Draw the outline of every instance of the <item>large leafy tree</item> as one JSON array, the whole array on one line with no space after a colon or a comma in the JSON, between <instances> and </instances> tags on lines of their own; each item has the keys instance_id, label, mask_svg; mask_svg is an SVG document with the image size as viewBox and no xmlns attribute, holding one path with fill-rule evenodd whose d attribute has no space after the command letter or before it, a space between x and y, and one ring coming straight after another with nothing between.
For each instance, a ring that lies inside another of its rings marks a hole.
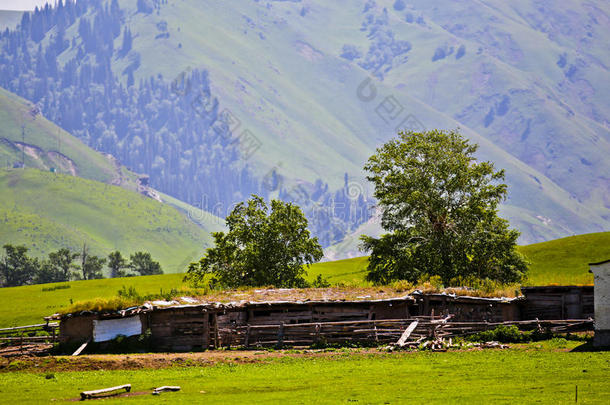
<instances>
[{"instance_id":1,"label":"large leafy tree","mask_svg":"<svg viewBox=\"0 0 610 405\"><path fill-rule=\"evenodd\" d=\"M259 286L272 285L278 287L298 287L307 285L303 277L306 273L305 266L320 260L324 254L316 238L311 236L307 228L308 222L300 208L295 205L277 200L272 200L269 208L262 197L254 195L245 203L239 203L226 218L227 232L217 232L213 234L216 246L208 249L206 255L197 263L191 263L186 278L195 283L202 282L206 274L212 274L221 285L230 287L243 286Z\"/></svg>"},{"instance_id":2,"label":"large leafy tree","mask_svg":"<svg viewBox=\"0 0 610 405\"><path fill-rule=\"evenodd\" d=\"M368 279L382 284L397 279L415 281L424 274L440 276L445 284L458 283L474 278L482 279L486 278L506 283L521 281L527 269L526 261L515 250L518 232L509 228L508 222L498 216L498 205L507 195L507 186L503 183L504 171L496 171L491 162L477 162L475 155L479 145L470 143L456 131L431 130L420 133L404 132L378 149L365 166L367 177L375 186L375 195L382 210L382 227L389 232L378 239L363 235L362 248L371 252Z\"/></svg>"}]
</instances>

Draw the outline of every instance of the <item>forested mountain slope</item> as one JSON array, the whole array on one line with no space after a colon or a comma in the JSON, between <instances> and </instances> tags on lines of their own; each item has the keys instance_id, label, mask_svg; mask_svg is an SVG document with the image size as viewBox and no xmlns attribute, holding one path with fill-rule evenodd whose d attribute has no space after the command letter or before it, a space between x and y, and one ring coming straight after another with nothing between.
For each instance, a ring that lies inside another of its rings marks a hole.
<instances>
[{"instance_id":1,"label":"forested mountain slope","mask_svg":"<svg viewBox=\"0 0 610 405\"><path fill-rule=\"evenodd\" d=\"M113 155L133 170L150 175L151 184L165 193L224 217L231 204L253 193L293 200L304 206L314 231L325 246L336 244L371 220L373 200L360 168L368 156L399 129L457 128L481 146L480 156L506 169L510 195L502 211L523 234L522 243L610 228L610 146L608 86L610 15L607 2L581 2L551 9L542 2L521 0L507 3L498 0L434 3L419 1L241 1L237 2L132 0L120 1L80 0L25 15L19 27L1 35L0 85L38 104L43 114L97 149Z\"/></svg>"}]
</instances>

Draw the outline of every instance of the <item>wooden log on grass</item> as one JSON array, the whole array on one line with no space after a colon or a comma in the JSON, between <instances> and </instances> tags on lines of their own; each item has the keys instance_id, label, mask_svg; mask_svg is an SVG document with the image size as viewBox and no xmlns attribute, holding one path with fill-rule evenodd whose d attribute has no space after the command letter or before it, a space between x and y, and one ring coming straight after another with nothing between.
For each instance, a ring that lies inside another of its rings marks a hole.
<instances>
[{"instance_id":1,"label":"wooden log on grass","mask_svg":"<svg viewBox=\"0 0 610 405\"><path fill-rule=\"evenodd\" d=\"M100 396L106 395L111 393L115 393L117 391L124 390L129 393L131 389L131 384L125 384L118 386L112 387L96 390L88 391L84 391L80 393L81 399L84 400L94 398Z\"/></svg>"},{"instance_id":2,"label":"wooden log on grass","mask_svg":"<svg viewBox=\"0 0 610 405\"><path fill-rule=\"evenodd\" d=\"M179 386L160 386L162 387L155 388L152 394L154 395L158 395L163 392L173 392L180 391L181 387Z\"/></svg>"}]
</instances>

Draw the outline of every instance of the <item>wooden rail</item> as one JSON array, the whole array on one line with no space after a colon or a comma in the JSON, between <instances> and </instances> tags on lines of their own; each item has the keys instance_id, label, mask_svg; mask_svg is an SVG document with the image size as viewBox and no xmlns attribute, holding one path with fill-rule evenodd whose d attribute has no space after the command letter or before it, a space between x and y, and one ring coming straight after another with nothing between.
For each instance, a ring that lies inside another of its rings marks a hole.
<instances>
[{"instance_id":1,"label":"wooden rail","mask_svg":"<svg viewBox=\"0 0 610 405\"><path fill-rule=\"evenodd\" d=\"M290 324L260 325L246 325L224 331L231 334L233 345L242 346L309 346L318 343L363 343L367 342L386 343L394 343L402 339L403 346L408 340L415 341L428 338L466 336L472 334L495 328L502 325L514 325L523 330L544 330L556 333L575 331L593 330L593 319L559 320L541 320L498 322L452 322L448 319L423 319L419 317L408 319L349 321Z\"/></svg>"},{"instance_id":2,"label":"wooden rail","mask_svg":"<svg viewBox=\"0 0 610 405\"><path fill-rule=\"evenodd\" d=\"M58 333L59 323L46 323L44 324L40 324L21 326L9 328L0 328L0 346L18 347L22 348L27 345L44 343L55 344L58 339ZM40 335L41 331L46 333L49 335Z\"/></svg>"}]
</instances>

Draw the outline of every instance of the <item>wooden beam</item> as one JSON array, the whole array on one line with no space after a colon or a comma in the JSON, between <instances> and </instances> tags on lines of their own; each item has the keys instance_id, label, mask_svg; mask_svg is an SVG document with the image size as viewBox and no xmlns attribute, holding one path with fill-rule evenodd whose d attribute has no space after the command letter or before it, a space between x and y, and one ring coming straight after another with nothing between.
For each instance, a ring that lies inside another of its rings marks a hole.
<instances>
[{"instance_id":1,"label":"wooden beam","mask_svg":"<svg viewBox=\"0 0 610 405\"><path fill-rule=\"evenodd\" d=\"M284 323L280 323L277 338L277 344L279 348L282 348L283 344L284 336Z\"/></svg>"},{"instance_id":2,"label":"wooden beam","mask_svg":"<svg viewBox=\"0 0 610 405\"><path fill-rule=\"evenodd\" d=\"M152 394L154 395L158 395L163 392L173 392L180 391L181 387L179 386L164 386L156 388L155 388Z\"/></svg>"},{"instance_id":3,"label":"wooden beam","mask_svg":"<svg viewBox=\"0 0 610 405\"><path fill-rule=\"evenodd\" d=\"M405 346L408 339L417 326L419 322L415 319L403 333L400 338L397 342L398 347L403 347Z\"/></svg>"},{"instance_id":4,"label":"wooden beam","mask_svg":"<svg viewBox=\"0 0 610 405\"><path fill-rule=\"evenodd\" d=\"M11 332L17 330L29 329L36 328L53 327L57 327L60 325L57 323L53 323L49 324L40 324L23 326L7 328L4 328L0 329L0 333L3 332Z\"/></svg>"},{"instance_id":5,"label":"wooden beam","mask_svg":"<svg viewBox=\"0 0 610 405\"><path fill-rule=\"evenodd\" d=\"M126 392L130 392L131 388L131 384L127 384L103 389L88 391L84 391L80 394L82 400L90 399L102 395L107 394L124 389Z\"/></svg>"},{"instance_id":6,"label":"wooden beam","mask_svg":"<svg viewBox=\"0 0 610 405\"><path fill-rule=\"evenodd\" d=\"M89 343L90 343L91 339L89 339L78 348L72 355L73 356L77 356L82 353Z\"/></svg>"}]
</instances>

